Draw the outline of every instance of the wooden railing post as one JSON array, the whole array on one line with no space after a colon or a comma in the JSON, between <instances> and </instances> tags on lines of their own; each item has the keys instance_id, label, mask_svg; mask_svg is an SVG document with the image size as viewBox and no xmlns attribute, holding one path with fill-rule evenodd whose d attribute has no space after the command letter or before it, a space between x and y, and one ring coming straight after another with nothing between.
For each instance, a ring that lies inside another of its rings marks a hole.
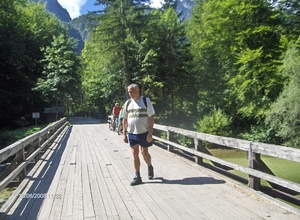
<instances>
[{"instance_id":1,"label":"wooden railing post","mask_svg":"<svg viewBox=\"0 0 300 220\"><path fill-rule=\"evenodd\" d=\"M16 154L16 158L20 158L17 160L16 161L16 167L26 160L26 157L25 146L22 144L23 145L21 150ZM18 185L25 179L26 175L26 167L18 174L17 179L15 184L13 183L9 184L12 186L14 186Z\"/></svg>"},{"instance_id":2,"label":"wooden railing post","mask_svg":"<svg viewBox=\"0 0 300 220\"><path fill-rule=\"evenodd\" d=\"M41 135L39 134L37 141L37 145L36 149L40 148L41 144ZM35 158L35 163L40 159L44 152L42 151L38 154L37 155Z\"/></svg>"},{"instance_id":3,"label":"wooden railing post","mask_svg":"<svg viewBox=\"0 0 300 220\"><path fill-rule=\"evenodd\" d=\"M252 151L252 143L250 143L248 154L248 164L249 168L256 169L257 169L257 165L256 160L260 155ZM250 175L248 175L248 177L249 187L255 190L259 190L260 188L260 178Z\"/></svg>"},{"instance_id":4,"label":"wooden railing post","mask_svg":"<svg viewBox=\"0 0 300 220\"><path fill-rule=\"evenodd\" d=\"M202 146L202 141L196 138L194 138L194 143L195 149L196 151L200 151L200 150ZM203 158L199 156L196 155L195 158L195 163L200 164L198 165L203 165Z\"/></svg>"},{"instance_id":5,"label":"wooden railing post","mask_svg":"<svg viewBox=\"0 0 300 220\"><path fill-rule=\"evenodd\" d=\"M172 134L168 129L167 131L167 140L170 141L171 139ZM169 144L167 145L168 151L173 152L174 148L172 145Z\"/></svg>"}]
</instances>

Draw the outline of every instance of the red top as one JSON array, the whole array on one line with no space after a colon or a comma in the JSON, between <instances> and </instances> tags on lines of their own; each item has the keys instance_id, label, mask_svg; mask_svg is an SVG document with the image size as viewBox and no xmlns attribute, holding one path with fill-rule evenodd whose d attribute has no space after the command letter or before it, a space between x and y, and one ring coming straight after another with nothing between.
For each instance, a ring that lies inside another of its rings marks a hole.
<instances>
[{"instance_id":1,"label":"red top","mask_svg":"<svg viewBox=\"0 0 300 220\"><path fill-rule=\"evenodd\" d=\"M114 106L113 109L113 115L119 115L119 113L121 109L120 107Z\"/></svg>"}]
</instances>

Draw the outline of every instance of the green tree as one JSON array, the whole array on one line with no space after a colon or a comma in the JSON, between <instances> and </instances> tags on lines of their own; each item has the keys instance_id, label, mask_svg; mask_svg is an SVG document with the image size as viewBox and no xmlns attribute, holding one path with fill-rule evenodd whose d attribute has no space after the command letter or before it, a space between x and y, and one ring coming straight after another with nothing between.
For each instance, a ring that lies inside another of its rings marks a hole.
<instances>
[{"instance_id":1,"label":"green tree","mask_svg":"<svg viewBox=\"0 0 300 220\"><path fill-rule=\"evenodd\" d=\"M278 14L266 1L259 0L255 1L250 1L237 7L238 14L243 15L244 24L236 37L236 47L234 51L237 57L236 65L239 69L237 74L232 76L229 84L232 89L232 93L236 100L237 112L245 119L251 119L258 124L264 121L266 111L270 105L278 96L281 91L283 83L283 78L278 71L280 64L280 57L282 53L280 40L281 38L279 26L280 22L278 18Z\"/></svg>"},{"instance_id":2,"label":"green tree","mask_svg":"<svg viewBox=\"0 0 300 220\"><path fill-rule=\"evenodd\" d=\"M272 0L273 4L276 9L280 12L281 20L281 26L284 31L283 34L290 40L297 40L297 39L300 34L300 2L296 0Z\"/></svg>"},{"instance_id":3,"label":"green tree","mask_svg":"<svg viewBox=\"0 0 300 220\"><path fill-rule=\"evenodd\" d=\"M185 26L174 9L172 2L166 2L162 7L163 10L153 10L150 14L147 25L143 30L143 37L144 41L141 45L139 52L142 62L141 70L136 77L142 84L145 92L148 96L152 97L156 104L156 108L158 112L166 112L170 113L170 119L179 123L183 121L187 122L189 120L180 120L181 118L191 116L193 113L194 92L195 90L194 77L190 72L189 60L191 59L189 48L189 43L186 37Z\"/></svg>"},{"instance_id":4,"label":"green tree","mask_svg":"<svg viewBox=\"0 0 300 220\"><path fill-rule=\"evenodd\" d=\"M35 90L41 91L44 97L48 98L51 101L55 101L57 108L59 102L65 105L67 101L72 99L78 90L80 90L80 74L79 76L80 61L75 51L76 49L76 45L72 39L63 34L56 37L54 35L52 45L47 47L43 49L45 58L42 61L44 64L43 78L39 78ZM58 119L56 113L56 120Z\"/></svg>"},{"instance_id":5,"label":"green tree","mask_svg":"<svg viewBox=\"0 0 300 220\"><path fill-rule=\"evenodd\" d=\"M22 7L25 7L26 1L17 1L13 0L11 1L5 0L0 2L0 61L0 97L1 101L0 114L1 127L11 128L19 125L20 118L25 116L30 112L25 112L32 106L29 104L26 107L25 103L29 103L30 103L32 96L30 94L30 78L34 65L32 64L30 54L27 50L31 44L33 37L29 29L28 29L20 21L23 15L22 11Z\"/></svg>"},{"instance_id":6,"label":"green tree","mask_svg":"<svg viewBox=\"0 0 300 220\"><path fill-rule=\"evenodd\" d=\"M232 48L235 44L235 38L240 24L235 9L238 2L234 0L219 1L215 0L211 0L209 1L198 1L194 7L192 16L189 22L188 21L187 33L191 43L191 52L193 56L193 72L196 78L195 82L198 88L197 94L198 98L197 107L198 113L197 117L200 118L207 114L210 114L215 108L222 109L227 113L226 107L230 101L228 94L228 89L227 82L230 77L230 75L236 72L236 68L234 64L236 60Z\"/></svg>"},{"instance_id":7,"label":"green tree","mask_svg":"<svg viewBox=\"0 0 300 220\"><path fill-rule=\"evenodd\" d=\"M248 128L252 125L257 125L263 123L265 112L281 91L283 79L278 71L282 50L279 13L265 0L246 1L230 0L223 1L213 0L199 2L195 7L189 24L188 35L191 40L191 49L194 59L194 69L197 76L197 82L199 86L198 95L199 99L198 106L198 110L201 117L211 112L215 108L220 109L232 117L232 121L236 126L242 123L244 128Z\"/></svg>"},{"instance_id":8,"label":"green tree","mask_svg":"<svg viewBox=\"0 0 300 220\"><path fill-rule=\"evenodd\" d=\"M102 102L102 105L107 106L107 111L110 111L111 105L117 101L123 103L126 99L126 86L132 81L133 75L140 70L140 60L137 52L139 43L141 40L141 31L144 26L147 15L144 10L149 7L144 3L150 3L147 1L128 1L130 0L106 1L98 0L97 3L106 5L104 13L99 16L99 24L93 32L89 41L86 45L82 54L87 68L84 73L83 87L89 104Z\"/></svg>"},{"instance_id":9,"label":"green tree","mask_svg":"<svg viewBox=\"0 0 300 220\"><path fill-rule=\"evenodd\" d=\"M284 75L288 78L288 82L285 86L282 92L276 101L271 106L270 110L267 112L266 123L276 134L276 136L283 140L284 144L291 147L300 148L300 98L299 100L300 94L300 37L297 42L290 45L284 57L282 71Z\"/></svg>"},{"instance_id":10,"label":"green tree","mask_svg":"<svg viewBox=\"0 0 300 220\"><path fill-rule=\"evenodd\" d=\"M38 92L31 90L35 85L37 78L41 76L42 69L39 61L42 57L42 53L39 48L50 44L49 40L54 35L63 30L58 20L50 13L46 11L45 6L39 3L33 3L26 0L4 0L0 2L0 81L0 97L2 101L0 109L0 128L4 127L8 128L20 126L20 118L24 121L30 121L32 111L40 111L44 104Z\"/></svg>"}]
</instances>

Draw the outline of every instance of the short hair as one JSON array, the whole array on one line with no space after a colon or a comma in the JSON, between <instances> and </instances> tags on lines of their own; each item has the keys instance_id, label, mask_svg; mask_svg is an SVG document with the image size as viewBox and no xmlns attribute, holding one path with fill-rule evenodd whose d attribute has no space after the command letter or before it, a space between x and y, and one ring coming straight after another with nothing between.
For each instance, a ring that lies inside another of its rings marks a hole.
<instances>
[{"instance_id":1,"label":"short hair","mask_svg":"<svg viewBox=\"0 0 300 220\"><path fill-rule=\"evenodd\" d=\"M133 88L139 90L139 86L137 84L133 83L131 84L126 88Z\"/></svg>"}]
</instances>

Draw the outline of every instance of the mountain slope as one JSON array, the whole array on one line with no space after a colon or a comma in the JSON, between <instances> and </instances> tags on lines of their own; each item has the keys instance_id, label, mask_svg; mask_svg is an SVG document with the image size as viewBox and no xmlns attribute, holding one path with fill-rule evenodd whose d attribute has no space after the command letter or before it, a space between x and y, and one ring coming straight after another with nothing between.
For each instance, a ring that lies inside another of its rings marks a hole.
<instances>
[{"instance_id":1,"label":"mountain slope","mask_svg":"<svg viewBox=\"0 0 300 220\"><path fill-rule=\"evenodd\" d=\"M193 7L194 7L193 1L191 0L176 0L177 2L177 7L176 9L177 13L182 13L181 16L181 18L185 18L184 19L192 17L191 16Z\"/></svg>"},{"instance_id":2,"label":"mountain slope","mask_svg":"<svg viewBox=\"0 0 300 220\"><path fill-rule=\"evenodd\" d=\"M58 19L68 27L68 32L69 36L74 38L74 39L78 41L77 48L77 52L79 55L84 47L84 42L80 33L77 29L74 28L68 23L72 21L72 20L67 10L63 8L62 7L58 2L57 0L42 0L42 2L46 2L46 9L50 12L54 14ZM40 0L35 0L33 1L37 2Z\"/></svg>"},{"instance_id":3,"label":"mountain slope","mask_svg":"<svg viewBox=\"0 0 300 220\"><path fill-rule=\"evenodd\" d=\"M45 3L46 1L46 9L50 12L56 15L57 18L62 21L67 22L71 21L72 20L67 10L63 8L62 7L58 2L57 0L41 0L41 1ZM40 0L32 0L35 2L39 2Z\"/></svg>"}]
</instances>

